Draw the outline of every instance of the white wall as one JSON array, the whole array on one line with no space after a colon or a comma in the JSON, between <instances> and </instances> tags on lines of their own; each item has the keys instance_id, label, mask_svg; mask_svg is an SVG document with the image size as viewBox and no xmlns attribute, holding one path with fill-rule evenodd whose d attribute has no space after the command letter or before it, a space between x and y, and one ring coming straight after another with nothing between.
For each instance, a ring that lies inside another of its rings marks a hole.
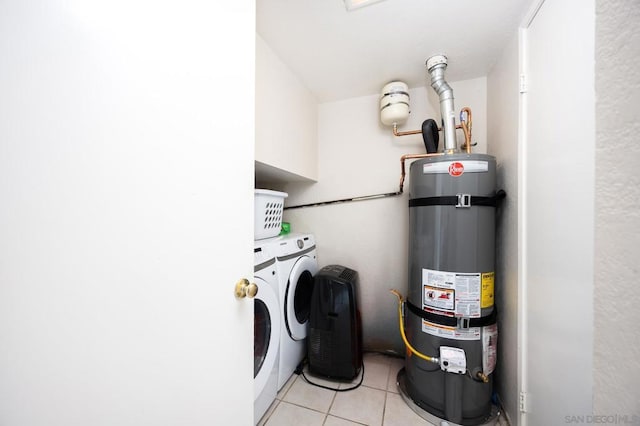
<instances>
[{"instance_id":1,"label":"white wall","mask_svg":"<svg viewBox=\"0 0 640 426\"><path fill-rule=\"evenodd\" d=\"M285 211L285 220L291 222L293 232L312 232L316 235L320 266L336 263L351 267L361 274L361 308L363 317L365 346L369 349L383 350L392 349L401 354L405 353L399 335L396 314L396 299L387 290L398 287L405 294L407 288L408 212L408 180L405 184L406 193L399 197ZM425 153L421 135L394 137L391 129L379 123L378 94L319 105L319 165L318 182L314 184L296 183L278 187L291 194L285 204L289 206L306 203L397 191L400 178L400 156L410 153ZM486 152L486 77L451 83L456 99L456 110L468 105L473 111L473 141L478 142L477 152ZM410 89L412 110L411 120L399 130L419 129L426 118L440 118L438 99L430 95L431 87Z\"/></svg>"},{"instance_id":2,"label":"white wall","mask_svg":"<svg viewBox=\"0 0 640 426\"><path fill-rule=\"evenodd\" d=\"M526 31L525 64L527 91L524 97L525 109L522 180L523 214L523 277L526 317L524 390L530 404L525 418L528 425L554 425L566 423L567 416L589 415L592 411L593 395L592 383L593 353L594 223L595 136L594 49L595 5L593 0L545 1Z\"/></svg>"},{"instance_id":3,"label":"white wall","mask_svg":"<svg viewBox=\"0 0 640 426\"><path fill-rule=\"evenodd\" d=\"M518 137L519 133L518 38L515 34L506 46L497 62L488 75L487 90L488 153L497 158L497 187L504 189L508 195L497 211L496 238L496 305L499 311L499 347L496 380L496 390L499 395L507 416L514 425L518 415L518 348L518 269Z\"/></svg>"},{"instance_id":4,"label":"white wall","mask_svg":"<svg viewBox=\"0 0 640 426\"><path fill-rule=\"evenodd\" d=\"M640 420L640 330L640 286L638 281L640 250L638 239L640 232L640 170L638 166L640 154L638 110L640 102L640 4L636 0L597 0L596 5L596 119L595 234L594 327L594 413L601 415L636 415L636 421Z\"/></svg>"},{"instance_id":5,"label":"white wall","mask_svg":"<svg viewBox=\"0 0 640 426\"><path fill-rule=\"evenodd\" d=\"M260 36L256 34L256 127L255 160L260 163L257 170L272 170L268 166L286 171L288 178L316 180L318 175L317 156L318 147L317 130L317 102L314 96L276 55Z\"/></svg>"}]
</instances>

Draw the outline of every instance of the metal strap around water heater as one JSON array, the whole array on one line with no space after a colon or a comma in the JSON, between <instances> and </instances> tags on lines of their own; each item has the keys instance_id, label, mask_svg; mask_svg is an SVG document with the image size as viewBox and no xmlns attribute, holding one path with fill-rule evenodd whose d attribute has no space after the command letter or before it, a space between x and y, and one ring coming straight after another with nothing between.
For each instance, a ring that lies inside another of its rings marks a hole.
<instances>
[{"instance_id":1,"label":"metal strap around water heater","mask_svg":"<svg viewBox=\"0 0 640 426\"><path fill-rule=\"evenodd\" d=\"M457 327L459 322L457 317L452 317L440 315L420 309L420 308L413 304L407 299L405 303L410 312L429 322L440 325L452 327ZM492 312L488 316L477 318L470 318L468 322L468 327L482 327L494 324L497 322L497 309L494 305Z\"/></svg>"},{"instance_id":2,"label":"metal strap around water heater","mask_svg":"<svg viewBox=\"0 0 640 426\"><path fill-rule=\"evenodd\" d=\"M468 208L474 206L483 206L496 207L499 201L506 197L506 193L504 190L499 190L492 196L475 196L468 194L458 194L451 196L440 196L417 198L409 200L409 207L436 206L454 206L460 208Z\"/></svg>"}]
</instances>

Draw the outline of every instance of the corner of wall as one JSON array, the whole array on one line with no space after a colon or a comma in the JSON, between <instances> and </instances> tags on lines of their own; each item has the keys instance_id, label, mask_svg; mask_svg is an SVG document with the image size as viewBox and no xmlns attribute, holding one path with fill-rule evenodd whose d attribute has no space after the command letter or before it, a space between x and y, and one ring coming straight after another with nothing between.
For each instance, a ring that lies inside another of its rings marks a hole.
<instances>
[{"instance_id":1,"label":"corner of wall","mask_svg":"<svg viewBox=\"0 0 640 426\"><path fill-rule=\"evenodd\" d=\"M518 273L518 127L519 94L518 90L518 37L515 33L487 77L487 152L496 157L498 165L497 172L497 186L507 192L507 197L500 209L496 230L496 306L500 309L499 324L500 340L496 378L496 391L503 406L503 410L512 424L516 424L518 413L518 353L512 349L518 347L518 297L519 290Z\"/></svg>"}]
</instances>

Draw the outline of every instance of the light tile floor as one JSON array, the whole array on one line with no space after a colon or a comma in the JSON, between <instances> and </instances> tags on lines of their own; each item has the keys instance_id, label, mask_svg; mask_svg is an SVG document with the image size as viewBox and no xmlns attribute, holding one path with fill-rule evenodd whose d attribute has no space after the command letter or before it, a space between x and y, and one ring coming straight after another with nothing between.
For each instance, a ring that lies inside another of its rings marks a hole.
<instances>
[{"instance_id":1,"label":"light tile floor","mask_svg":"<svg viewBox=\"0 0 640 426\"><path fill-rule=\"evenodd\" d=\"M376 353L366 353L363 358L365 373L362 385L355 390L340 392L320 388L309 384L300 376L294 374L278 394L276 399L258 425L263 426L348 426L366 425L389 426L429 426L433 424L419 417L403 400L396 387L396 374L403 366L404 361L402 359ZM352 384L333 382L307 375L308 379L325 386L342 389L353 386ZM360 376L353 383L359 383Z\"/></svg>"}]
</instances>

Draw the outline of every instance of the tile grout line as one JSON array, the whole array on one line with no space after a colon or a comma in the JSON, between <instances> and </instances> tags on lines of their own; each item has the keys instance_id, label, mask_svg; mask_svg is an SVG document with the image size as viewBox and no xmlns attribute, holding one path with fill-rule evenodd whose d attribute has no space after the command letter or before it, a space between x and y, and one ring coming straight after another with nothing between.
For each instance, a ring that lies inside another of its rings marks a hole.
<instances>
[{"instance_id":1,"label":"tile grout line","mask_svg":"<svg viewBox=\"0 0 640 426\"><path fill-rule=\"evenodd\" d=\"M330 404L329 405L325 418L325 421L323 422L323 426L325 424L328 419L329 414L336 398L338 393L337 391L334 391L334 394Z\"/></svg>"},{"instance_id":2,"label":"tile grout line","mask_svg":"<svg viewBox=\"0 0 640 426\"><path fill-rule=\"evenodd\" d=\"M264 421L263 425L267 425L278 408L284 401L288 404L312 411L320 414L324 414L323 425L326 424L330 415L337 418L358 424L362 424L361 423L339 416L332 415L331 411L335 403L338 393L335 389L328 408L326 412L320 411L311 407L288 401L285 401L285 399L294 386L295 382L299 380L306 382L299 374L292 382L288 383L283 394L282 393L281 398L276 398L277 403L270 410L269 416ZM391 357L381 354L383 358L387 359L386 365L387 369L387 379L384 387L378 387L374 385L361 383L362 387L378 391L385 391L383 408L382 412L381 425L384 426L384 418L387 407L389 392L389 379L392 375L392 366ZM338 384L338 388L340 388L341 384Z\"/></svg>"},{"instance_id":3,"label":"tile grout line","mask_svg":"<svg viewBox=\"0 0 640 426\"><path fill-rule=\"evenodd\" d=\"M385 400L384 402L382 416L380 426L384 426L384 422L387 405L388 397L388 391L385 391Z\"/></svg>"}]
</instances>

